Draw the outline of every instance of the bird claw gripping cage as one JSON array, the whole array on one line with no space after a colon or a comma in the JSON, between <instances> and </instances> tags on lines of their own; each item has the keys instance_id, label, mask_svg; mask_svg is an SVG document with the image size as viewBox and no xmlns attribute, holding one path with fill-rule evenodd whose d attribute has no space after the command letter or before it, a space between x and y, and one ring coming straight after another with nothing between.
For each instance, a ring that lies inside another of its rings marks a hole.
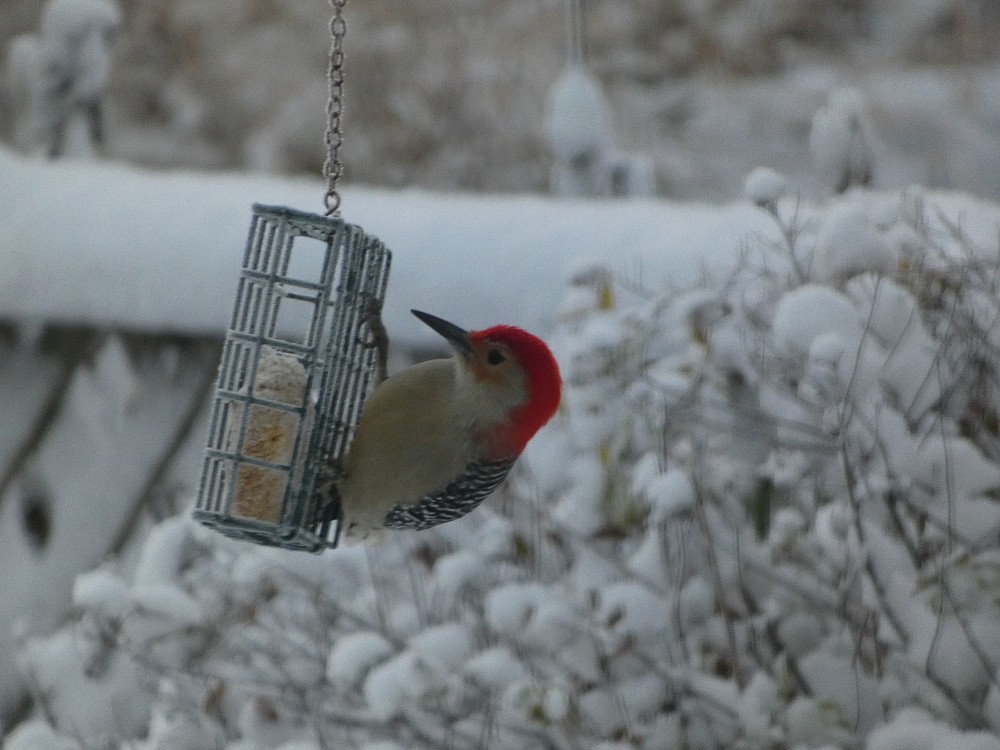
<instances>
[{"instance_id":1,"label":"bird claw gripping cage","mask_svg":"<svg viewBox=\"0 0 1000 750\"><path fill-rule=\"evenodd\" d=\"M208 441L194 518L226 535L266 545L316 552L338 544L340 511L335 488L336 470L353 434L377 356L370 325L382 308L392 254L379 240L337 217L318 216L283 207L255 205L232 317L225 340L210 421Z\"/></svg>"}]
</instances>

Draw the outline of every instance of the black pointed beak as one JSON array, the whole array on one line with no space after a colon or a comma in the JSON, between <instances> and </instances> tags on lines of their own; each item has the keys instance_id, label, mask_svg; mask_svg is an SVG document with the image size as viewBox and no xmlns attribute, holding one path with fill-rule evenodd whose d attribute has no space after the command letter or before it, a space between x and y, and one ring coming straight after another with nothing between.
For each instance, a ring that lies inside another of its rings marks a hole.
<instances>
[{"instance_id":1,"label":"black pointed beak","mask_svg":"<svg viewBox=\"0 0 1000 750\"><path fill-rule=\"evenodd\" d=\"M415 316L433 330L442 336L459 354L468 355L472 353L472 347L468 336L468 332L454 324L433 315L417 310L410 310Z\"/></svg>"}]
</instances>

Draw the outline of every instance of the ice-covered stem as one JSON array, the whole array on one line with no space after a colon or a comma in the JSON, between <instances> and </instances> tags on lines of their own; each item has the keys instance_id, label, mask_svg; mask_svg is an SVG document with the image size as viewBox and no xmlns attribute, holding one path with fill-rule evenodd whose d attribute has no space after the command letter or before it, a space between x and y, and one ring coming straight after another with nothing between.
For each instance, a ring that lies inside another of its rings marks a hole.
<instances>
[{"instance_id":1,"label":"ice-covered stem","mask_svg":"<svg viewBox=\"0 0 1000 750\"><path fill-rule=\"evenodd\" d=\"M947 703L963 716L969 726L978 727L986 727L987 723L982 715L981 711L968 705L959 692L945 680L936 674L929 663L922 666L915 663L903 655L901 661L903 665L913 671L918 678L926 682L931 689L936 691Z\"/></svg>"},{"instance_id":2,"label":"ice-covered stem","mask_svg":"<svg viewBox=\"0 0 1000 750\"><path fill-rule=\"evenodd\" d=\"M910 634L890 603L885 587L877 573L871 554L864 553L864 566L870 583L879 603L881 613L885 615L903 644L904 650L910 640ZM850 506L853 526L860 546L863 550L869 549L861 511L861 501L857 493L857 476L845 449L840 454ZM872 629L873 643L879 664L882 660L880 655L885 646L879 643L877 625Z\"/></svg>"},{"instance_id":3,"label":"ice-covered stem","mask_svg":"<svg viewBox=\"0 0 1000 750\"><path fill-rule=\"evenodd\" d=\"M939 582L943 595L943 599L946 600L961 628L971 649L981 664L991 685L1000 691L1000 680L998 676L997 665L984 647L980 639L971 626L957 602L947 578L947 571L942 567L940 574Z\"/></svg>"},{"instance_id":4,"label":"ice-covered stem","mask_svg":"<svg viewBox=\"0 0 1000 750\"><path fill-rule=\"evenodd\" d=\"M717 553L717 543L706 511L706 489L700 477L696 471L692 476L695 498L694 510L700 530L706 542L705 547L709 570L723 619L732 660L732 671L737 685L742 691L746 686L746 676L743 671L734 622L730 608L726 606L726 594Z\"/></svg>"},{"instance_id":5,"label":"ice-covered stem","mask_svg":"<svg viewBox=\"0 0 1000 750\"><path fill-rule=\"evenodd\" d=\"M813 697L813 689L801 671L798 658L787 651L781 641L777 628L777 621L771 620L765 628L764 633L768 642L775 654L780 654L783 658L783 664L794 682L796 688L802 696L809 698ZM773 675L773 666L767 671Z\"/></svg>"},{"instance_id":6,"label":"ice-covered stem","mask_svg":"<svg viewBox=\"0 0 1000 750\"><path fill-rule=\"evenodd\" d=\"M796 193L791 214L786 218L781 215L777 201L760 205L773 220L781 235L782 244L779 249L786 254L795 271L798 282L805 282L809 276L809 268L803 266L802 260L795 254L795 249L802 231L802 226L799 221L799 217L801 209L801 196Z\"/></svg>"}]
</instances>

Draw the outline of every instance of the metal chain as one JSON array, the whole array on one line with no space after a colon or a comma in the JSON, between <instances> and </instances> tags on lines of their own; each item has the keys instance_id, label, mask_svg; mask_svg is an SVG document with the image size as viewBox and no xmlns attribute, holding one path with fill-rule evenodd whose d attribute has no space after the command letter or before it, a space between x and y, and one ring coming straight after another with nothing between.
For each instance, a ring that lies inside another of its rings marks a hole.
<instances>
[{"instance_id":1,"label":"metal chain","mask_svg":"<svg viewBox=\"0 0 1000 750\"><path fill-rule=\"evenodd\" d=\"M328 81L327 124L325 135L325 141L327 152L323 169L323 173L327 181L327 190L324 200L327 216L339 213L341 198L337 190L337 182L343 172L343 166L340 159L340 151L343 141L341 125L343 112L344 52L343 43L346 32L346 24L343 13L347 0L329 0L334 13L329 25L331 40L329 58Z\"/></svg>"}]
</instances>

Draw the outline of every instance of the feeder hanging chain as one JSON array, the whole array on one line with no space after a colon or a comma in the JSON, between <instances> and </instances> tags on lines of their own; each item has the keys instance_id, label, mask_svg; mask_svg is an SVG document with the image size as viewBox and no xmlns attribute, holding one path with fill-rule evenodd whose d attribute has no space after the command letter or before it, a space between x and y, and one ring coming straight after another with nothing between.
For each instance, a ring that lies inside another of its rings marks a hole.
<instances>
[{"instance_id":1,"label":"feeder hanging chain","mask_svg":"<svg viewBox=\"0 0 1000 750\"><path fill-rule=\"evenodd\" d=\"M343 166L340 160L340 151L343 141L341 125L343 110L344 54L343 43L346 32L346 23L343 12L347 0L329 0L334 13L330 22L331 47L329 55L327 119L325 142L327 151L323 171L327 181L327 190L324 201L327 216L338 213L342 201L337 189L337 182L343 171Z\"/></svg>"}]
</instances>

